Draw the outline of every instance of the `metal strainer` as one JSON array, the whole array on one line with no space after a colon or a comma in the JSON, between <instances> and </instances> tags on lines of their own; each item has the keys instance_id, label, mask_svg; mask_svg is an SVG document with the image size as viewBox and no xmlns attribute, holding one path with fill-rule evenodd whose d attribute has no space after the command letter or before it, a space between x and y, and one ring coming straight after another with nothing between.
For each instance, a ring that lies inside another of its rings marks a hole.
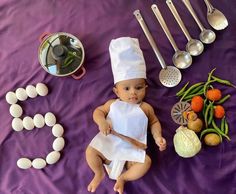
<instances>
[{"instance_id":1,"label":"metal strainer","mask_svg":"<svg viewBox=\"0 0 236 194\"><path fill-rule=\"evenodd\" d=\"M191 109L191 105L187 102L181 101L177 103L172 107L171 114L171 116L174 122L180 125L186 125L188 121L184 118L183 113L186 112L190 111Z\"/></svg>"},{"instance_id":2,"label":"metal strainer","mask_svg":"<svg viewBox=\"0 0 236 194\"><path fill-rule=\"evenodd\" d=\"M166 66L165 62L149 30L146 24L141 15L140 10L135 10L133 13L135 16L140 25L154 52L161 65L162 69L159 74L159 79L162 84L163 85L167 87L173 87L179 84L181 80L182 76L180 70L173 66Z\"/></svg>"}]
</instances>

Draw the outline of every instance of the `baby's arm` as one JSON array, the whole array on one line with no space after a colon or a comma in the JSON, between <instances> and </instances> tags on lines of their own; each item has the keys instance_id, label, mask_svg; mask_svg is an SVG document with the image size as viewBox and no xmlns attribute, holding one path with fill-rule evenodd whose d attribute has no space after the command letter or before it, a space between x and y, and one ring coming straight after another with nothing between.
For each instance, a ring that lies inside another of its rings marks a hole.
<instances>
[{"instance_id":1,"label":"baby's arm","mask_svg":"<svg viewBox=\"0 0 236 194\"><path fill-rule=\"evenodd\" d=\"M110 131L112 127L110 122L109 124L106 120L106 117L109 111L110 107L110 106L114 100L110 100L105 103L105 104L98 107L94 110L93 114L93 118L94 122L98 125L99 129L104 135L108 135L110 132Z\"/></svg>"},{"instance_id":2,"label":"baby's arm","mask_svg":"<svg viewBox=\"0 0 236 194\"><path fill-rule=\"evenodd\" d=\"M166 149L166 141L164 137L162 135L162 130L161 125L158 119L155 114L154 110L151 105L150 105L146 103L144 105L145 112L149 120L149 124L151 131L152 134L155 141L158 146L160 151L162 151Z\"/></svg>"}]
</instances>

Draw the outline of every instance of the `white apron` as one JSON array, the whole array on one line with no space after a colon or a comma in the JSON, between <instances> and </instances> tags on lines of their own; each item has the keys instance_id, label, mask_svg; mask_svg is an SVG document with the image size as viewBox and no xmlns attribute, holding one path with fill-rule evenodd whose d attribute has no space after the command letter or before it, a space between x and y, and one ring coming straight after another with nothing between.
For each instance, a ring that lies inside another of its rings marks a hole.
<instances>
[{"instance_id":1,"label":"white apron","mask_svg":"<svg viewBox=\"0 0 236 194\"><path fill-rule=\"evenodd\" d=\"M135 147L131 144L111 134L106 136L100 132L93 138L90 144L92 147L102 153L107 159L112 161L109 166L105 166L110 178L116 180L121 173L124 167L125 161L130 161L143 163L145 159L145 150L139 149ZM117 132L135 139L142 143L146 144L147 137L147 133L148 119L147 117L141 108L139 104L132 104L128 103L118 100L117 100L111 104L109 112L107 116L107 120L112 123L112 128Z\"/></svg>"}]
</instances>

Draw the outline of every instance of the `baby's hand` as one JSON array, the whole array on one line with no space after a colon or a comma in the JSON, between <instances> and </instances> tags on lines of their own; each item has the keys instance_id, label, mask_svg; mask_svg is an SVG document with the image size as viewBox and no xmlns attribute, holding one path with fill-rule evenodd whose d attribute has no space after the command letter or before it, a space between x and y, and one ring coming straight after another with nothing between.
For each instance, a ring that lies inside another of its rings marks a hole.
<instances>
[{"instance_id":1,"label":"baby's hand","mask_svg":"<svg viewBox=\"0 0 236 194\"><path fill-rule=\"evenodd\" d=\"M155 143L156 141L156 143L158 146L160 151L164 151L166 148L166 142L165 137L164 139L161 135L161 137L157 137Z\"/></svg>"},{"instance_id":2,"label":"baby's hand","mask_svg":"<svg viewBox=\"0 0 236 194\"><path fill-rule=\"evenodd\" d=\"M109 122L105 121L104 121L100 123L99 124L99 130L105 135L111 134L110 133L110 132L112 128L111 124Z\"/></svg>"}]
</instances>

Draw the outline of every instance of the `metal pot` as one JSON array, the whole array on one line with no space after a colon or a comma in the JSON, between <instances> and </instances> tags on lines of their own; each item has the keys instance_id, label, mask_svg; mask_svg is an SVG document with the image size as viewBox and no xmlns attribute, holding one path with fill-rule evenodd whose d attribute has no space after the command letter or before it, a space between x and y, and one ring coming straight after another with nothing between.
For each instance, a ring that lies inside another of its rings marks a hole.
<instances>
[{"instance_id":1,"label":"metal pot","mask_svg":"<svg viewBox=\"0 0 236 194\"><path fill-rule=\"evenodd\" d=\"M40 41L41 43L38 50L38 58L40 63L45 71L46 71L52 75L61 77L71 75L75 79L80 79L85 75L86 71L83 65L85 54L83 46L81 42L78 38L71 34L63 32L56 33L45 33L40 36Z\"/></svg>"}]
</instances>

